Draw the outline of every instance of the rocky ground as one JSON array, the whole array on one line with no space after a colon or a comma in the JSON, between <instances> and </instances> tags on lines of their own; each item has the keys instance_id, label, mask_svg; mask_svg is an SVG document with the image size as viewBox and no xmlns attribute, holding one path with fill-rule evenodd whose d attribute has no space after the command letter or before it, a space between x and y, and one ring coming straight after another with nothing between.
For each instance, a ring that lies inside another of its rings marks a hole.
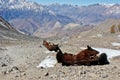
<instances>
[{"instance_id":1,"label":"rocky ground","mask_svg":"<svg viewBox=\"0 0 120 80\"><path fill-rule=\"evenodd\" d=\"M38 64L48 55L51 55L55 57L55 54L50 54L46 53L47 49L42 45L42 41L44 41L42 39L38 41L31 40L31 41L24 40L8 41L1 41L0 44L0 80L82 80L104 80L120 80L120 65L119 60L120 62L120 57L118 56L111 59L109 59L110 63L109 65L105 65L87 66L62 66L62 65L58 63L54 66L56 67L48 68L37 68ZM77 37L58 40L53 39L49 39L51 42L58 43L63 51L64 52L72 53L74 54L78 53L81 49L81 47L86 47L86 45L90 45L93 47L105 47L109 48L118 49L118 48L111 46L110 42L113 42L118 41L113 37L117 37L115 36L112 37L112 38L108 36L110 38L106 41L106 36L101 38L93 37L87 37L87 40L84 38ZM103 43L101 42L104 41Z\"/></svg>"}]
</instances>

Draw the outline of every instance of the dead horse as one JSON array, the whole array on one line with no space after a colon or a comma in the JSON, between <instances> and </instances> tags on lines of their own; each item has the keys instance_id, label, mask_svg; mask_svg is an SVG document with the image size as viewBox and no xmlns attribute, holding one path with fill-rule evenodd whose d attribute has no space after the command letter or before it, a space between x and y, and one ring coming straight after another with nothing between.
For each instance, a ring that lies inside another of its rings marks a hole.
<instances>
[{"instance_id":1,"label":"dead horse","mask_svg":"<svg viewBox=\"0 0 120 80\"><path fill-rule=\"evenodd\" d=\"M109 64L108 60L107 59L107 55L104 53L103 53L99 56L96 55L100 53L94 49L93 49L89 46L86 47L88 48L81 51L76 55L65 53L63 53L59 47L59 46L49 42L45 41L43 41L43 45L50 51L54 51L57 52L56 57L56 58L58 62L58 63L62 63L62 65L67 65L65 66L74 65L100 65Z\"/></svg>"}]
</instances>

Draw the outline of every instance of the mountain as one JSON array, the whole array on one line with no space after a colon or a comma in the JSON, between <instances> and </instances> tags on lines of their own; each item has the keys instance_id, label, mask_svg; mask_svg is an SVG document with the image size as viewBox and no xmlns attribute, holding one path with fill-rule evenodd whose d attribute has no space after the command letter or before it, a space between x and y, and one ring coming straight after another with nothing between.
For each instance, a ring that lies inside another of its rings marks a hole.
<instances>
[{"instance_id":1,"label":"mountain","mask_svg":"<svg viewBox=\"0 0 120 80\"><path fill-rule=\"evenodd\" d=\"M8 22L2 17L0 15L0 41L3 42L7 40L7 41L11 40L14 41L19 40L28 39L30 40L37 37L34 37L26 35L22 32L16 29Z\"/></svg>"},{"instance_id":2,"label":"mountain","mask_svg":"<svg viewBox=\"0 0 120 80\"><path fill-rule=\"evenodd\" d=\"M0 25L1 31L3 29L7 29L12 31L16 31L16 32L18 31L14 28L6 21L0 16Z\"/></svg>"},{"instance_id":3,"label":"mountain","mask_svg":"<svg viewBox=\"0 0 120 80\"><path fill-rule=\"evenodd\" d=\"M3 39L3 40L6 39L10 40L9 39L11 40L15 40L14 36L15 36L20 33L14 28L6 21L5 22L5 18L4 20L0 15L0 40Z\"/></svg>"},{"instance_id":4,"label":"mountain","mask_svg":"<svg viewBox=\"0 0 120 80\"><path fill-rule=\"evenodd\" d=\"M37 36L38 38L39 36L44 38L49 37L58 37L59 38L64 37L68 37L76 35L84 31L85 31L89 30L93 28L93 26L88 25L84 25L84 26L79 24L71 23L68 24L64 26L64 27L60 25L60 24L56 22L55 26L54 26L51 28L42 28L37 30L33 35Z\"/></svg>"},{"instance_id":5,"label":"mountain","mask_svg":"<svg viewBox=\"0 0 120 80\"><path fill-rule=\"evenodd\" d=\"M80 37L94 38L104 38L102 37L107 38L109 35L109 37L113 37L114 35L118 35L120 32L120 20L112 19L108 19L110 20L106 20L100 23L94 27L92 29L79 34L80 35L82 36ZM103 39L103 41L104 41L104 40Z\"/></svg>"},{"instance_id":6,"label":"mountain","mask_svg":"<svg viewBox=\"0 0 120 80\"><path fill-rule=\"evenodd\" d=\"M114 19L120 19L120 14L119 16L120 10L120 4L116 4L112 5L108 4L96 4L85 6L79 6L75 5L77 6L62 4L64 5L55 4L53 4L46 7L49 9L50 9L59 14L65 15L73 19L78 23L89 24L95 24L103 21L107 19L113 18Z\"/></svg>"},{"instance_id":7,"label":"mountain","mask_svg":"<svg viewBox=\"0 0 120 80\"><path fill-rule=\"evenodd\" d=\"M53 11L46 9L43 8L45 7L36 3L30 2L24 1L26 0L20 1L22 0L17 0L12 2L9 0L5 2L4 0L2 3L2 5L0 11L0 15L4 17L7 20L13 25L15 25L13 26L19 29L19 30L31 35L37 30L42 27L50 27L54 26L55 23L58 22L62 25L69 24L67 23L75 22L72 19L66 16L61 15L59 14L55 14Z\"/></svg>"},{"instance_id":8,"label":"mountain","mask_svg":"<svg viewBox=\"0 0 120 80\"><path fill-rule=\"evenodd\" d=\"M62 29L64 33L65 32L69 31L67 28L65 31L64 27L69 26L69 24L77 24L81 25L79 26L78 27L86 25L90 26L91 25L95 25L101 22L106 20L107 19L120 19L120 4L95 4L86 6L82 6L63 4L59 4L43 5L25 0L0 0L0 16L1 16L7 20L12 26L20 31L27 33L25 34L33 35L41 37L41 35L49 33L49 32L54 34L54 33L63 32L61 31ZM79 28L75 28L74 30ZM56 32L57 30L58 32ZM74 25L73 26L74 28Z\"/></svg>"}]
</instances>

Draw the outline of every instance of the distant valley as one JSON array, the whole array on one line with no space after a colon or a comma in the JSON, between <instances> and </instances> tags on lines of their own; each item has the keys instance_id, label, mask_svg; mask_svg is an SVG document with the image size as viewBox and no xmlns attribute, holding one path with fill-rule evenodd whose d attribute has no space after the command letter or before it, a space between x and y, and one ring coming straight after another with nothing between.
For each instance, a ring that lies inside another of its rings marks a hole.
<instances>
[{"instance_id":1,"label":"distant valley","mask_svg":"<svg viewBox=\"0 0 120 80\"><path fill-rule=\"evenodd\" d=\"M84 31L88 30L92 28L96 25L106 20L111 19L120 19L120 4L111 4L113 5L107 4L96 4L85 6L70 5L64 4L60 4L42 5L37 3L29 2L25 0L18 0L14 1L8 0L6 1L0 0L0 16L1 16L5 19L15 28L22 32L23 32L28 35L32 35L40 37L49 37L58 35L62 36L63 35L74 35L74 33L77 34Z\"/></svg>"}]
</instances>

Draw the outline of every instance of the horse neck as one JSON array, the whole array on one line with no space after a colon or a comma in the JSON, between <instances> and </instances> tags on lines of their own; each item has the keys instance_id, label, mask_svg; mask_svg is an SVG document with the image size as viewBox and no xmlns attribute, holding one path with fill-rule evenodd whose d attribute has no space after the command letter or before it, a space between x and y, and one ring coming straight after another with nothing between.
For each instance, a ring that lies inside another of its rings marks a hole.
<instances>
[{"instance_id":1,"label":"horse neck","mask_svg":"<svg viewBox=\"0 0 120 80\"><path fill-rule=\"evenodd\" d=\"M57 50L57 54L63 54L61 50L59 50L61 49Z\"/></svg>"},{"instance_id":2,"label":"horse neck","mask_svg":"<svg viewBox=\"0 0 120 80\"><path fill-rule=\"evenodd\" d=\"M43 43L43 44L46 48L48 45L48 43Z\"/></svg>"},{"instance_id":3,"label":"horse neck","mask_svg":"<svg viewBox=\"0 0 120 80\"><path fill-rule=\"evenodd\" d=\"M62 59L63 55L63 54L61 50L59 50L61 49L57 50L56 58L58 62L59 63L63 62L63 57Z\"/></svg>"}]
</instances>

